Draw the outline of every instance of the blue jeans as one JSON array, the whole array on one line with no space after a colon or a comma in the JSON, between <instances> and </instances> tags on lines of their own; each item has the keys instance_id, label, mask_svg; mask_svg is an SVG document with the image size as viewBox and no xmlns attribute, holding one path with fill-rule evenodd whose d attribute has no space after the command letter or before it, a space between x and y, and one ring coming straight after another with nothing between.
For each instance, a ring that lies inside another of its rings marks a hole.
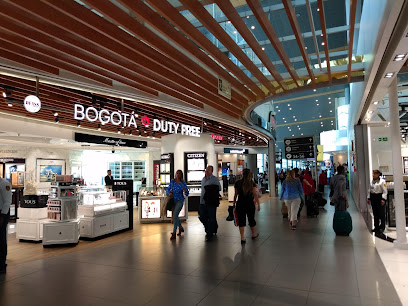
<instances>
[{"instance_id":1,"label":"blue jeans","mask_svg":"<svg viewBox=\"0 0 408 306\"><path fill-rule=\"evenodd\" d=\"M175 204L173 212L173 220L174 224L173 233L176 233L177 229L178 228L183 229L181 222L179 218L179 214L184 204L184 200L179 200L181 201L176 201Z\"/></svg>"}]
</instances>

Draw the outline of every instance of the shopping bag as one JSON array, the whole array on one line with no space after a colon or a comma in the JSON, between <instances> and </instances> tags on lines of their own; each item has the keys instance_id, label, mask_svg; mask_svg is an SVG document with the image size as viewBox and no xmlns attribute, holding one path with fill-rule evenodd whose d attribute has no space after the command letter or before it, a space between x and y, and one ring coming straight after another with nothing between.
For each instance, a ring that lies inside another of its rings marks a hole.
<instances>
[{"instance_id":1,"label":"shopping bag","mask_svg":"<svg viewBox=\"0 0 408 306\"><path fill-rule=\"evenodd\" d=\"M238 227L239 225L238 218L238 214L236 210L236 209L235 207L233 211L234 219L234 225Z\"/></svg>"}]
</instances>

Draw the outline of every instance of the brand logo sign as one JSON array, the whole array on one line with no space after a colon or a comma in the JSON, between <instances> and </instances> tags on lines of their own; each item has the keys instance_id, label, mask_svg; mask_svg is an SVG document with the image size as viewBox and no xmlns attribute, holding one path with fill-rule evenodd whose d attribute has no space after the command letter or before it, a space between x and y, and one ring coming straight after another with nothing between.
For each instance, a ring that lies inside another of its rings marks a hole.
<instances>
[{"instance_id":1,"label":"brand logo sign","mask_svg":"<svg viewBox=\"0 0 408 306\"><path fill-rule=\"evenodd\" d=\"M74 120L86 120L92 122L98 122L103 125L107 124L111 124L118 126L137 128L137 123L136 118L138 118L138 114L131 114L119 111L111 111L104 109L99 110L94 107L89 107L85 108L82 104L74 104ZM165 120L153 119L153 131L160 131L164 133L168 133L175 134L180 133L184 135L196 137L200 137L201 129L200 127L166 121ZM141 124L147 127L149 126L151 119L145 115L141 119Z\"/></svg>"},{"instance_id":2,"label":"brand logo sign","mask_svg":"<svg viewBox=\"0 0 408 306\"><path fill-rule=\"evenodd\" d=\"M224 148L224 153L239 154L248 154L248 149L240 149L228 148Z\"/></svg>"},{"instance_id":3,"label":"brand logo sign","mask_svg":"<svg viewBox=\"0 0 408 306\"><path fill-rule=\"evenodd\" d=\"M223 140L223 136L219 135L211 134L211 137L215 140Z\"/></svg>"},{"instance_id":4,"label":"brand logo sign","mask_svg":"<svg viewBox=\"0 0 408 306\"><path fill-rule=\"evenodd\" d=\"M203 158L205 157L205 153L189 153L188 155L187 153L187 158Z\"/></svg>"},{"instance_id":5,"label":"brand logo sign","mask_svg":"<svg viewBox=\"0 0 408 306\"><path fill-rule=\"evenodd\" d=\"M139 148L146 148L147 146L147 142L145 141L140 141L127 139L123 139L110 137L99 136L95 135L91 135L79 133L75 133L75 141L79 142L101 144L113 146L121 146Z\"/></svg>"},{"instance_id":6,"label":"brand logo sign","mask_svg":"<svg viewBox=\"0 0 408 306\"><path fill-rule=\"evenodd\" d=\"M24 106L27 111L31 113L37 113L41 108L41 103L40 99L36 96L32 95L28 95L24 100Z\"/></svg>"}]
</instances>

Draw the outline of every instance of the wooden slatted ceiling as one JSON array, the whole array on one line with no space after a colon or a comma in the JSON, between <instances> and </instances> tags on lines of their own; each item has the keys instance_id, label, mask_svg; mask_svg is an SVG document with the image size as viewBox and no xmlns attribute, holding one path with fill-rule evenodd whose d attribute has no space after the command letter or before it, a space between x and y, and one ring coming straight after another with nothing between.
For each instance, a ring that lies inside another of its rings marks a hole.
<instances>
[{"instance_id":1,"label":"wooden slatted ceiling","mask_svg":"<svg viewBox=\"0 0 408 306\"><path fill-rule=\"evenodd\" d=\"M177 86L179 90L189 89L192 95L201 95L201 100L207 104L224 112L228 111L236 116L240 115L245 102L239 96L239 102L233 94L233 103L227 106L225 103L230 103L230 101L218 95L217 80L210 74L200 66L156 35L110 2L104 2L98 1L95 3L89 1L88 5L97 5L97 9L108 17L120 22L121 26L158 49L167 54L167 58L162 56L155 62L160 64L162 68L158 69L157 65L151 65L147 68L154 72L149 75L150 79L158 76L156 74L165 76L161 82L171 84L181 84L182 86ZM96 44L103 44L106 50L115 49L124 57L126 57L126 53L121 52L120 48L116 47L116 44L112 44L112 40L116 40L121 43L123 42L120 37L127 34L104 19L89 11L84 11L84 7L74 2L45 2L51 6L47 9L57 9L64 14L61 18L72 18L71 23L67 25L60 23L56 17L53 22L59 26ZM144 50L149 49L160 55L162 55L141 41L131 38L138 43L137 49L131 51L133 54L135 50L146 58L137 60L132 58L139 65L147 65L141 61L149 63L153 62L146 56ZM108 31L100 25L101 23L111 27L110 29L116 32ZM167 68L171 65L171 58L177 59L177 63L173 63L172 69ZM53 14L58 14L58 11L52 11ZM85 28L88 33L83 34ZM178 74L173 72L177 70ZM127 53L131 50L126 50Z\"/></svg>"},{"instance_id":2,"label":"wooden slatted ceiling","mask_svg":"<svg viewBox=\"0 0 408 306\"><path fill-rule=\"evenodd\" d=\"M351 73L352 59L352 55L354 40L355 21L357 5L357 0L350 0L350 22L349 20L350 28L349 32L348 53L348 67L347 71L348 77L348 82L352 81L351 80Z\"/></svg>"},{"instance_id":3,"label":"wooden slatted ceiling","mask_svg":"<svg viewBox=\"0 0 408 306\"><path fill-rule=\"evenodd\" d=\"M236 10L229 1L215 0L216 3L231 22L243 38L248 44L251 48L268 70L282 89L286 91L287 87L282 77L264 51L263 51L261 46L251 31L249 31L248 27L240 16Z\"/></svg>"},{"instance_id":4,"label":"wooden slatted ceiling","mask_svg":"<svg viewBox=\"0 0 408 306\"><path fill-rule=\"evenodd\" d=\"M326 25L325 19L324 8L323 0L318 0L318 4L320 21L323 37L324 46L326 61L327 66L328 78L330 85L332 82L331 71L330 64L330 60L328 46L328 41Z\"/></svg>"},{"instance_id":5,"label":"wooden slatted ceiling","mask_svg":"<svg viewBox=\"0 0 408 306\"><path fill-rule=\"evenodd\" d=\"M291 0L282 0L290 23L293 31L295 35L300 51L310 78L313 85L315 86L316 80L315 82L315 77L313 72L311 63L305 47L306 47L295 13ZM315 51L318 52L318 50Z\"/></svg>"},{"instance_id":6,"label":"wooden slatted ceiling","mask_svg":"<svg viewBox=\"0 0 408 306\"><path fill-rule=\"evenodd\" d=\"M147 0L148 4L173 24L186 33L192 41L214 58L225 67L239 80L255 93L248 98L253 101L265 98L265 93L237 66L207 38L196 28L192 26L190 22L169 3L165 0Z\"/></svg>"},{"instance_id":7,"label":"wooden slatted ceiling","mask_svg":"<svg viewBox=\"0 0 408 306\"><path fill-rule=\"evenodd\" d=\"M281 59L285 67L291 76L295 84L300 87L299 82L299 77L290 61L290 60L284 49L282 44L280 41L278 36L274 30L272 25L269 20L260 3L259 0L247 0L248 5L254 14L266 35L274 48Z\"/></svg>"},{"instance_id":8,"label":"wooden slatted ceiling","mask_svg":"<svg viewBox=\"0 0 408 306\"><path fill-rule=\"evenodd\" d=\"M228 81L244 95L250 99L256 97L247 88L203 52L190 40L166 21L157 13L147 6L143 1L137 0L133 0L129 1L119 0L119 2L137 17L153 26L158 31L169 39L174 41L180 47L188 52L203 63L210 69ZM233 90L232 95L234 97L244 105L248 102L244 97L239 95Z\"/></svg>"},{"instance_id":9,"label":"wooden slatted ceiling","mask_svg":"<svg viewBox=\"0 0 408 306\"><path fill-rule=\"evenodd\" d=\"M39 96L43 105L42 110L36 114L27 113L23 106L22 102L28 94L34 94L36 86L34 81L26 80L0 75L0 87L7 88L11 95L11 100L0 97L0 110L15 113L32 118L41 119L51 122L55 120L54 112L58 112L59 122L65 124L76 126L77 121L73 119L73 107L74 103L79 103L85 106L92 106L99 107L103 102L103 107L111 112L120 109L121 99L102 96L95 96L89 93L79 91L46 84L40 83L40 87ZM141 116L146 115L160 119L184 123L197 126L202 126L203 119L196 116L154 106L129 101L125 101L123 111L130 113L134 111ZM223 135L225 139L219 143L228 144L228 137L236 139L240 141L245 141L247 146L254 145L265 145L260 141L256 141L256 136L250 133L219 123L208 120L204 120L207 124L203 126L205 132ZM131 131L135 134L140 131L143 136L153 136L152 126L146 127L139 125L138 130L126 128L121 129L121 133L127 134ZM82 121L80 126L96 130L99 124ZM104 131L117 132L118 128L110 124L102 127ZM157 131L154 136L158 138L166 134ZM8 107L6 103L10 101L13 102L13 107ZM247 137L238 136L241 131Z\"/></svg>"},{"instance_id":10,"label":"wooden slatted ceiling","mask_svg":"<svg viewBox=\"0 0 408 306\"><path fill-rule=\"evenodd\" d=\"M235 42L214 19L206 9L200 3L188 0L179 0L191 13L193 13L198 20L228 49L254 76L256 78L269 90L270 94L274 94L276 92L276 88L272 84L262 73L243 51Z\"/></svg>"}]
</instances>

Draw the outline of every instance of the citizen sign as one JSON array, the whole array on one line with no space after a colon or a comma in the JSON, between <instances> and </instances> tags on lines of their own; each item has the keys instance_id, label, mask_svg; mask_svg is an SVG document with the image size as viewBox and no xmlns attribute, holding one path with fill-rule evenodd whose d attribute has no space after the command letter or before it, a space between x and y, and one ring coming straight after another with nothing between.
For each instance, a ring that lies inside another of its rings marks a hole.
<instances>
[{"instance_id":1,"label":"citizen sign","mask_svg":"<svg viewBox=\"0 0 408 306\"><path fill-rule=\"evenodd\" d=\"M204 155L204 153L196 153L194 154L187 154L187 158L202 158L206 157Z\"/></svg>"},{"instance_id":2,"label":"citizen sign","mask_svg":"<svg viewBox=\"0 0 408 306\"><path fill-rule=\"evenodd\" d=\"M24 100L24 106L27 111L31 113L37 113L41 108L41 103L40 99L36 96L32 95L28 95Z\"/></svg>"}]
</instances>

